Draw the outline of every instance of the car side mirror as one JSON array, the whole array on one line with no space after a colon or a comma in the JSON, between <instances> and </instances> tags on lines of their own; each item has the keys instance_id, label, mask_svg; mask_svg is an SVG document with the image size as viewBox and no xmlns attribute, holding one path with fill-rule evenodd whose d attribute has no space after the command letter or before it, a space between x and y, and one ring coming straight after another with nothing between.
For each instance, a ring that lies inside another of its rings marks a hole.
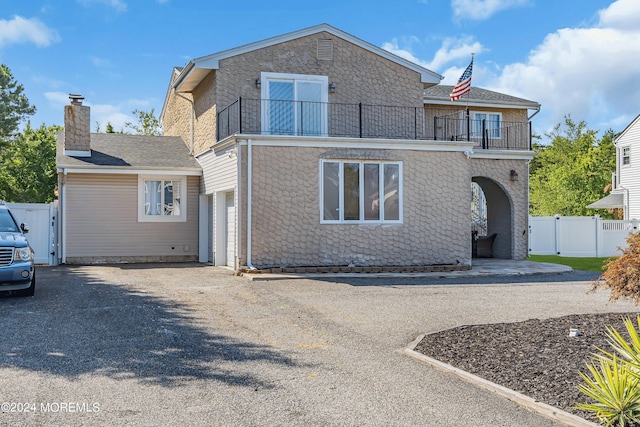
<instances>
[{"instance_id":1,"label":"car side mirror","mask_svg":"<svg viewBox=\"0 0 640 427\"><path fill-rule=\"evenodd\" d=\"M25 233L25 234L29 232L29 226L27 224L23 223L21 223L20 227L23 233Z\"/></svg>"}]
</instances>

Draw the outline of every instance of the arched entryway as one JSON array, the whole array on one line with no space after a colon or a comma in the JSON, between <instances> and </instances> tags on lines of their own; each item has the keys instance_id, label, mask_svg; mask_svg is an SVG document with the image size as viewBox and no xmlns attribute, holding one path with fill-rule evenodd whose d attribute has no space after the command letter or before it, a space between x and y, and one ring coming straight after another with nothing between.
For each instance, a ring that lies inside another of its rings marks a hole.
<instances>
[{"instance_id":1,"label":"arched entryway","mask_svg":"<svg viewBox=\"0 0 640 427\"><path fill-rule=\"evenodd\" d=\"M472 233L477 235L479 239L495 235L491 249L491 256L495 258L513 259L513 223L512 204L508 195L496 181L485 177L472 177ZM475 255L488 256L485 250Z\"/></svg>"}]
</instances>

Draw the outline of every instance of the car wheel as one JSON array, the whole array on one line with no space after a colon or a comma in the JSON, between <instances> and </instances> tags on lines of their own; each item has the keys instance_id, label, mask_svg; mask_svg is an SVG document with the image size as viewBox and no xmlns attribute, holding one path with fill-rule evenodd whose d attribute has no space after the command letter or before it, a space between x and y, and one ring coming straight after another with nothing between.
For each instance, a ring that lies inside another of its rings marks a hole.
<instances>
[{"instance_id":1,"label":"car wheel","mask_svg":"<svg viewBox=\"0 0 640 427\"><path fill-rule=\"evenodd\" d=\"M34 296L35 290L36 280L36 276L35 269L32 276L32 278L31 283L29 288L19 291L15 293L19 296Z\"/></svg>"}]
</instances>

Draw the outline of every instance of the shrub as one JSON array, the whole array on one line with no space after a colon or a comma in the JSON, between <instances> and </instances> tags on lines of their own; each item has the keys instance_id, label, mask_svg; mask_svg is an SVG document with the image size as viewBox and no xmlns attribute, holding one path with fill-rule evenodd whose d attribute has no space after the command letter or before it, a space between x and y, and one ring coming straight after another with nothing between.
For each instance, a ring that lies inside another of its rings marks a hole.
<instances>
[{"instance_id":1,"label":"shrub","mask_svg":"<svg viewBox=\"0 0 640 427\"><path fill-rule=\"evenodd\" d=\"M585 382L577 387L581 392L595 401L594 403L580 403L576 405L577 409L593 412L595 416L607 426L615 425L621 427L627 426L632 422L640 422L640 380L631 371L630 365L614 356L612 359L598 357L587 366L591 374L591 377L581 372L580 374Z\"/></svg>"},{"instance_id":2,"label":"shrub","mask_svg":"<svg viewBox=\"0 0 640 427\"><path fill-rule=\"evenodd\" d=\"M627 426L632 423L640 422L640 336L629 318L624 321L629 338L628 342L614 327L607 328L607 334L614 353L599 349L599 354L595 354L591 362L586 364L591 376L579 372L584 382L578 386L579 390L594 401L593 403L578 403L575 407L592 413L607 426L615 425L621 427ZM638 316L638 326L640 329L640 316Z\"/></svg>"},{"instance_id":3,"label":"shrub","mask_svg":"<svg viewBox=\"0 0 640 427\"><path fill-rule=\"evenodd\" d=\"M605 269L598 280L592 283L592 291L602 288L611 290L610 300L613 301L623 298L627 298L633 301L636 305L640 304L640 233L631 233L627 241L628 245L623 251L621 255L605 262Z\"/></svg>"}]
</instances>

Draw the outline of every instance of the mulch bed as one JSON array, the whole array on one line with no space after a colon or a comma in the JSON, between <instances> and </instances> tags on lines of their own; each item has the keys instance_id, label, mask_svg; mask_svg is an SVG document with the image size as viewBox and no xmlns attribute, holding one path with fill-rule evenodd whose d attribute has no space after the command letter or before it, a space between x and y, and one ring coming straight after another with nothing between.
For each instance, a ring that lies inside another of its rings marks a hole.
<instances>
[{"instance_id":1,"label":"mulch bed","mask_svg":"<svg viewBox=\"0 0 640 427\"><path fill-rule=\"evenodd\" d=\"M418 352L548 404L592 421L598 422L591 414L574 409L575 402L588 402L588 398L578 391L577 386L582 382L578 371L587 372L586 363L598 347L610 351L605 328L612 326L627 337L624 319L630 317L636 327L638 313L609 313L572 315L552 319L540 320L536 319L513 323L463 326L425 336L414 350ZM574 337L568 336L571 328L580 330L580 336Z\"/></svg>"}]
</instances>

